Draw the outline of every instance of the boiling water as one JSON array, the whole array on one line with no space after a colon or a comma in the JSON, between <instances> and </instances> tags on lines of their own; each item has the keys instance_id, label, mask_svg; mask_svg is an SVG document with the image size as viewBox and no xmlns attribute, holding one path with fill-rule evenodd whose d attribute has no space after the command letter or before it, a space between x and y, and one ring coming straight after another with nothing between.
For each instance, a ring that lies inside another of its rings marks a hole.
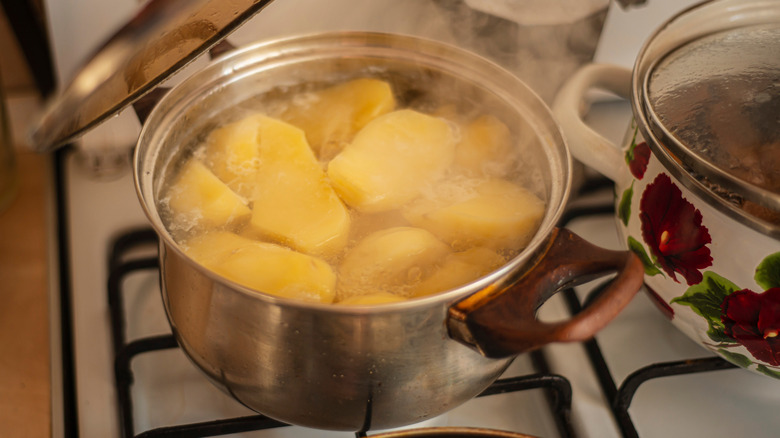
<instances>
[{"instance_id":1,"label":"boiling water","mask_svg":"<svg viewBox=\"0 0 780 438\"><path fill-rule=\"evenodd\" d=\"M445 280L448 289L470 282L498 268L520 253L536 231L544 213L545 188L533 159L532 149L538 146L535 134L527 126L514 120L503 121L483 104L472 100L464 102L458 94L450 100L442 100L445 90L434 96L429 92L395 80L390 83L396 104L395 109L408 108L444 120L452 132L454 143L459 144L463 140L465 125L481 117L499 130L508 144L499 155L478 163L467 163L467 167L451 165L439 177L431 179L421 186L414 202L427 202L437 205L453 205L474 198L486 180L499 180L528 193L529 205L518 207L534 211L533 225L527 229L517 228L514 235L496 236L485 249L482 240L446 239L447 250L438 253L439 260L430 260L418 253L403 255L410 260L420 257L424 262L409 264L401 260L380 260L389 264L389 273L382 267L358 270L362 278L349 282L359 284L360 288L346 287L343 262L350 252L368 236L383 230L411 227L407 214L410 202L403 206L376 212L347 207L350 224L348 243L336 253L314 254L331 266L338 276L336 302L357 295L383 293L405 298L420 294L421 284L445 273L443 267L449 254L463 255L450 269L449 275L459 279L460 284L454 285ZM202 214L176 215L171 208L171 185L175 183L181 168L188 160L205 160L212 130L260 112L277 120L284 120L291 109L301 112L318 101L318 92L332 84L308 83L300 86L276 88L260 96L247 99L207 126L176 161L166 178L159 201L160 210L167 227L176 240L185 247L194 237L218 230L226 230L239 235L248 235L276 244L291 246L289 242L253 232L247 219L212 228L203 227ZM351 141L351 138L325 139L324 144L335 143L335 149L319 149L317 159L323 171L327 171L329 162ZM461 231L460 235L469 236L469 230ZM392 254L385 257L400 258L400 254ZM252 208L251 195L245 199ZM494 242L506 236L506 242Z\"/></svg>"}]
</instances>

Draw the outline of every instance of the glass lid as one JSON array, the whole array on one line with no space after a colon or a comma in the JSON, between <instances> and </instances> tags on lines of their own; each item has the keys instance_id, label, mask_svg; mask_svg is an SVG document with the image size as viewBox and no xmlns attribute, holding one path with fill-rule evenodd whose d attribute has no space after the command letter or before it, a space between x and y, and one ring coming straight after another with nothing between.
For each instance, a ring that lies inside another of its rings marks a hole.
<instances>
[{"instance_id":1,"label":"glass lid","mask_svg":"<svg viewBox=\"0 0 780 438\"><path fill-rule=\"evenodd\" d=\"M739 26L716 31L687 42L660 58L645 78L646 107L650 121L650 128L671 152L701 180L722 196L738 198L780 217L780 22L774 21L747 26Z\"/></svg>"},{"instance_id":2,"label":"glass lid","mask_svg":"<svg viewBox=\"0 0 780 438\"><path fill-rule=\"evenodd\" d=\"M108 40L75 75L71 83L48 104L30 139L33 148L42 152L52 150L73 140L85 132L123 109L214 45L269 4L273 0L149 0L132 19Z\"/></svg>"}]
</instances>

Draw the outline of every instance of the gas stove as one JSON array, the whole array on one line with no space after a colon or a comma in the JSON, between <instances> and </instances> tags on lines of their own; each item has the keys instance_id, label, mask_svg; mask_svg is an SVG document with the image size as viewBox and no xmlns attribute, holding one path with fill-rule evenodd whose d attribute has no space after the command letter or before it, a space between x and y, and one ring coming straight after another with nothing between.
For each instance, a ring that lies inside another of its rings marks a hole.
<instances>
[{"instance_id":1,"label":"gas stove","mask_svg":"<svg viewBox=\"0 0 780 438\"><path fill-rule=\"evenodd\" d=\"M126 111L85 136L80 143L56 152L57 234L53 239L59 283L52 287L53 437L243 436L256 438L347 437L353 433L323 431L284 425L249 410L210 384L177 346L164 313L159 286L156 243L136 196L128 160L139 125L132 112ZM408 427L469 426L515 431L545 437L777 436L780 419L775 413L780 397L774 381L734 367L701 348L672 326L646 295L641 292L621 315L591 342L553 345L518 357L506 373L480 396L440 416ZM94 42L128 18L138 4L134 1L105 2L78 0L76 8L48 0L57 73L66 78ZM646 6L628 10L610 7L594 60L630 66L640 44L657 24L683 7L678 0L650 1ZM614 221L612 184L586 170L587 179L579 188L561 224L604 248L620 248ZM234 44L303 29L323 29L326 24L292 18L302 1L278 0L230 38ZM587 117L598 131L619 142L631 117L628 103L602 95ZM554 297L539 310L542 320L567 317L600 290L598 281ZM354 436L370 436L380 431L364 431ZM72 44L82 43L75 55ZM187 68L197 69L205 59Z\"/></svg>"}]
</instances>

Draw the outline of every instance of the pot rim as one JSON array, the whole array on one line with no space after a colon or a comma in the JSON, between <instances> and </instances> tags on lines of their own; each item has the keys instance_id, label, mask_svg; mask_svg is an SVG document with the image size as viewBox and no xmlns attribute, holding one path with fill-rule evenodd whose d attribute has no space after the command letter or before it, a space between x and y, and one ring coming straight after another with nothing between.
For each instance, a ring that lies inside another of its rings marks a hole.
<instances>
[{"instance_id":1,"label":"pot rim","mask_svg":"<svg viewBox=\"0 0 780 438\"><path fill-rule=\"evenodd\" d=\"M301 308L308 308L341 314L367 314L400 312L413 308L425 308L455 301L500 281L521 270L549 238L564 210L570 194L572 179L572 158L562 133L549 108L535 92L516 76L494 63L474 53L443 42L416 36L387 32L349 31L332 31L302 34L257 42L237 49L212 61L204 68L188 77L165 94L150 113L140 132L133 162L136 193L147 217L163 245L175 251L216 283L228 285L235 290L272 304ZM191 259L174 240L162 222L156 204L155 168L160 165L156 159L164 136L159 136L158 124L177 119L166 110L186 107L186 99L219 88L219 79L240 77L258 63L271 65L297 53L303 59L321 55L328 48L333 52L346 50L385 49L396 52L428 50L425 54L435 65L443 64L472 75L478 74L487 83L486 72L494 78L490 83L508 84L509 89L502 89L502 96L521 106L540 140L548 149L553 148L558 161L550 164L552 176L544 218L528 245L516 256L500 268L478 279L454 289L427 296L379 305L345 305L317 303L275 296L246 287L220 276ZM258 54L263 54L260 60L256 59Z\"/></svg>"},{"instance_id":2,"label":"pot rim","mask_svg":"<svg viewBox=\"0 0 780 438\"><path fill-rule=\"evenodd\" d=\"M431 427L429 428L421 428L381 433L372 437L377 438L418 438L437 437L446 438L454 434L461 436L473 437L477 438L482 437L507 438L535 438L529 435L520 433L500 430L475 427Z\"/></svg>"},{"instance_id":3,"label":"pot rim","mask_svg":"<svg viewBox=\"0 0 780 438\"><path fill-rule=\"evenodd\" d=\"M631 104L638 128L652 150L667 170L682 184L714 209L760 233L775 239L780 239L780 225L771 223L749 213L711 190L695 176L710 177L714 183L726 186L736 194L768 207L767 203L777 205L780 195L740 180L726 173L692 152L660 123L649 102L648 93L651 74L666 55L691 42L713 33L755 24L755 19L764 22L780 16L780 9L773 0L756 0L749 2L742 0L705 0L679 12L657 28L645 42L639 52L633 68L631 84ZM763 14L766 5L773 5L776 10L774 14Z\"/></svg>"}]
</instances>

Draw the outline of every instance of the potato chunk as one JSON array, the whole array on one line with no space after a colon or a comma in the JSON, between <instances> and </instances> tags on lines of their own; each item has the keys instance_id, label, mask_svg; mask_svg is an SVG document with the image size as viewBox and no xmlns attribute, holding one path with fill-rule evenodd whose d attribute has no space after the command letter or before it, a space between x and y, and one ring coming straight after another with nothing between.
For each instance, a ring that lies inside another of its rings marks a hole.
<instances>
[{"instance_id":1,"label":"potato chunk","mask_svg":"<svg viewBox=\"0 0 780 438\"><path fill-rule=\"evenodd\" d=\"M349 233L350 219L348 211L329 183L323 170L314 156L301 130L289 124L272 118L264 117L260 121L258 130L260 161L253 183L251 228L258 233L311 255L326 256L339 251L346 245Z\"/></svg>"},{"instance_id":2,"label":"potato chunk","mask_svg":"<svg viewBox=\"0 0 780 438\"><path fill-rule=\"evenodd\" d=\"M206 141L206 145L204 161L213 172L219 178L235 191L246 198L251 196L254 176L257 172L260 163L259 132L264 116L256 114L228 124L211 132Z\"/></svg>"},{"instance_id":3,"label":"potato chunk","mask_svg":"<svg viewBox=\"0 0 780 438\"><path fill-rule=\"evenodd\" d=\"M382 80L367 78L356 79L321 90L301 95L292 100L286 110L281 114L280 118L300 128L304 131L311 146L321 160L328 161L341 151L346 144L352 140L353 136L369 122L376 117L389 112L395 108L395 99L390 85Z\"/></svg>"},{"instance_id":4,"label":"potato chunk","mask_svg":"<svg viewBox=\"0 0 780 438\"><path fill-rule=\"evenodd\" d=\"M169 207L174 216L173 221L185 231L197 226L224 226L248 218L250 213L246 200L235 193L198 160L191 159L182 168L168 191Z\"/></svg>"},{"instance_id":5,"label":"potato chunk","mask_svg":"<svg viewBox=\"0 0 780 438\"><path fill-rule=\"evenodd\" d=\"M450 248L426 230L410 227L393 227L370 234L346 253L339 269L339 295L342 300L353 296L377 293L391 293L399 295L406 295L411 286L419 282L436 263L450 252Z\"/></svg>"},{"instance_id":6,"label":"potato chunk","mask_svg":"<svg viewBox=\"0 0 780 438\"><path fill-rule=\"evenodd\" d=\"M403 215L411 224L428 230L457 249L480 246L496 249L519 250L531 239L544 214L545 203L527 189L505 180L498 179L464 180L454 181L442 185L434 192L413 202L403 209Z\"/></svg>"},{"instance_id":7,"label":"potato chunk","mask_svg":"<svg viewBox=\"0 0 780 438\"><path fill-rule=\"evenodd\" d=\"M461 138L456 147L455 163L470 175L487 175L497 177L504 177L512 165L512 138L509 128L497 118L491 115L483 115L473 120L461 129Z\"/></svg>"},{"instance_id":8,"label":"potato chunk","mask_svg":"<svg viewBox=\"0 0 780 438\"><path fill-rule=\"evenodd\" d=\"M452 162L454 156L455 138L451 127L444 120L411 110L399 110L378 117L365 126L348 146L328 164L328 174L335 190L347 204L363 212L379 212L397 208L416 197L424 187L440 178Z\"/></svg>"},{"instance_id":9,"label":"potato chunk","mask_svg":"<svg viewBox=\"0 0 780 438\"><path fill-rule=\"evenodd\" d=\"M336 276L329 264L318 258L300 253L278 245L257 241L226 232L211 232L188 241L183 245L186 253L203 266L230 280L258 291L282 297L325 303L331 303L335 296Z\"/></svg>"},{"instance_id":10,"label":"potato chunk","mask_svg":"<svg viewBox=\"0 0 780 438\"><path fill-rule=\"evenodd\" d=\"M505 262L504 258L493 250L485 248L471 248L471 249L451 254L446 257L440 267L418 285L414 287L411 296L418 297L443 292L469 283L500 268Z\"/></svg>"}]
</instances>

